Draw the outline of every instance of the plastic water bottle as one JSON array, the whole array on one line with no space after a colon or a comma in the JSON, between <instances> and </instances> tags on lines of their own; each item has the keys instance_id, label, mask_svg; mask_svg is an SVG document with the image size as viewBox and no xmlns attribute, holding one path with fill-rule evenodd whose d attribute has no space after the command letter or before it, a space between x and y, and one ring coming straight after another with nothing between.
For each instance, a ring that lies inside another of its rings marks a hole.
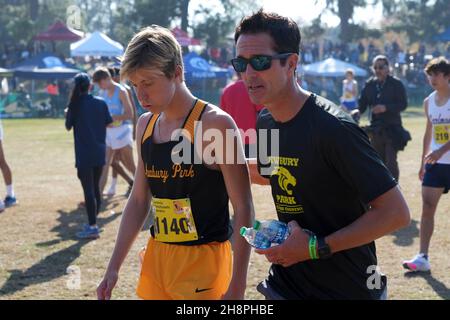
<instances>
[{"instance_id":1,"label":"plastic water bottle","mask_svg":"<svg viewBox=\"0 0 450 320\"><path fill-rule=\"evenodd\" d=\"M261 249L266 249L271 247L271 242L260 232L259 232L253 228L249 228L243 227L240 230L240 234L246 239L249 244L256 248Z\"/></svg>"},{"instance_id":2,"label":"plastic water bottle","mask_svg":"<svg viewBox=\"0 0 450 320\"><path fill-rule=\"evenodd\" d=\"M266 220L260 221L256 220L252 228L262 233L270 242L276 244L280 244L284 242L290 234L288 225L286 223L276 220Z\"/></svg>"}]
</instances>

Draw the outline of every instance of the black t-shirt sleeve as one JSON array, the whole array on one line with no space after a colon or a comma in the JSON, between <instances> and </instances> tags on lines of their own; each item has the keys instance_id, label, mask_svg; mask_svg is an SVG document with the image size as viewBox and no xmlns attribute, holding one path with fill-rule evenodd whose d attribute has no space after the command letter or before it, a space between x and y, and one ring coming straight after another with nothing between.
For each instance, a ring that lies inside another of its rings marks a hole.
<instances>
[{"instance_id":1,"label":"black t-shirt sleeve","mask_svg":"<svg viewBox=\"0 0 450 320\"><path fill-rule=\"evenodd\" d=\"M345 182L349 184L355 191L361 199L363 203L367 204L391 189L398 184L385 166L372 146L365 132L355 124L347 121L341 121L330 130L326 130L325 136L321 138L324 140L324 153L327 160L331 166L335 169Z\"/></svg>"},{"instance_id":2,"label":"black t-shirt sleeve","mask_svg":"<svg viewBox=\"0 0 450 320\"><path fill-rule=\"evenodd\" d=\"M270 124L268 119L270 118L269 113L267 109L262 109L259 113L256 124L256 130L258 139L257 146L257 166L258 172L263 178L270 179L270 173L269 175L271 165L268 157L268 153L271 149L271 136L270 131L272 128L272 124ZM260 130L267 130L265 132Z\"/></svg>"}]
</instances>

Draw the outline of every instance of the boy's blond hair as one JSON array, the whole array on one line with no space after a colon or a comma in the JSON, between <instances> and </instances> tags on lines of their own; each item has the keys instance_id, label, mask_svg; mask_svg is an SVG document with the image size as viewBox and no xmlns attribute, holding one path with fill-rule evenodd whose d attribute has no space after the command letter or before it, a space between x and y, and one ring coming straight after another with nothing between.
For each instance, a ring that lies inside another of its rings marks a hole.
<instances>
[{"instance_id":1,"label":"boy's blond hair","mask_svg":"<svg viewBox=\"0 0 450 320\"><path fill-rule=\"evenodd\" d=\"M120 73L122 79L128 78L130 74L141 68L155 68L161 71L168 78L174 77L177 66L183 67L182 51L180 45L172 34L168 29L156 25L152 25L143 29L134 35L127 47L123 58Z\"/></svg>"}]
</instances>

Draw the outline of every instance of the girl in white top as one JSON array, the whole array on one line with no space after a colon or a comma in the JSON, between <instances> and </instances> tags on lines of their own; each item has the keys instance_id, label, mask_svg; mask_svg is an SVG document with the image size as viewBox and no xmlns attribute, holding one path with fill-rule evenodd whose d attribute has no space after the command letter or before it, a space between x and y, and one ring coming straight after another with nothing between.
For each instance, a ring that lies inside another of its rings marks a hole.
<instances>
[{"instance_id":1,"label":"girl in white top","mask_svg":"<svg viewBox=\"0 0 450 320\"><path fill-rule=\"evenodd\" d=\"M352 69L348 69L347 71L346 69L346 79L343 80L343 94L341 98L341 102L347 111L351 112L351 111L356 109L357 107L357 102L358 86L356 80L354 80L354 72Z\"/></svg>"},{"instance_id":2,"label":"girl in white top","mask_svg":"<svg viewBox=\"0 0 450 320\"><path fill-rule=\"evenodd\" d=\"M424 107L427 118L427 125L423 140L423 149L422 160L419 172L419 177L422 182L422 197L423 201L420 234L420 249L419 254L412 259L403 262L403 266L407 269L414 271L430 271L430 266L428 255L430 242L434 227L434 217L439 200L443 194L448 192L450 188L450 74L450 63L443 57L431 60L428 64L425 69L430 85L436 90L424 100Z\"/></svg>"}]
</instances>

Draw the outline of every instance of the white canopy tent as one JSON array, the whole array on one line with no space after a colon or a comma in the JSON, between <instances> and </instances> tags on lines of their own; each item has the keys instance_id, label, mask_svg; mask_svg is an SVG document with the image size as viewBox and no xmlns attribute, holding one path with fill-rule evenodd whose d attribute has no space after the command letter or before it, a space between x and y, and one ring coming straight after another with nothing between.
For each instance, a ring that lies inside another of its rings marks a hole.
<instances>
[{"instance_id":1,"label":"white canopy tent","mask_svg":"<svg viewBox=\"0 0 450 320\"><path fill-rule=\"evenodd\" d=\"M345 73L347 69L353 69L355 76L362 77L367 76L367 71L352 64L336 59L332 58L328 58L328 59L318 62L302 66L301 70L304 75L312 76L333 77L345 77Z\"/></svg>"},{"instance_id":2,"label":"white canopy tent","mask_svg":"<svg viewBox=\"0 0 450 320\"><path fill-rule=\"evenodd\" d=\"M71 57L82 56L95 56L114 57L122 55L124 50L123 46L119 43L111 39L107 36L99 31L95 31L95 32L83 39L70 45L71 53Z\"/></svg>"}]
</instances>

